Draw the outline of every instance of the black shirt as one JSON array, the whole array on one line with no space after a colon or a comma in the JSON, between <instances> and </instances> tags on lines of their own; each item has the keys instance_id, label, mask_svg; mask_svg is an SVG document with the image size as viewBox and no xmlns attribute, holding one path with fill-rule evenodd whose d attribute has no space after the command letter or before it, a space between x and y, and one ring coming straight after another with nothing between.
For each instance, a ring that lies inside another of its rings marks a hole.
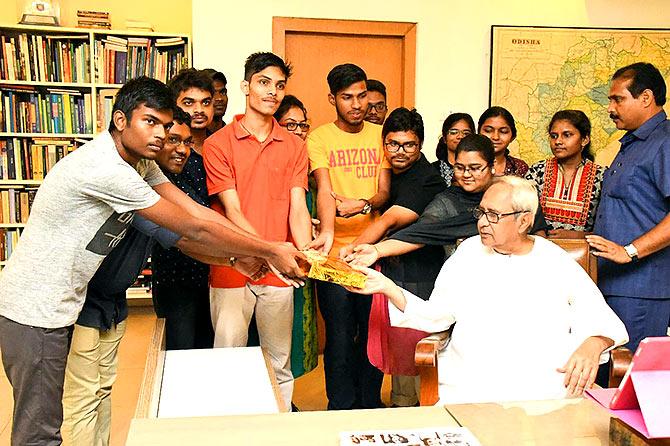
<instances>
[{"instance_id":1,"label":"black shirt","mask_svg":"<svg viewBox=\"0 0 670 446\"><path fill-rule=\"evenodd\" d=\"M427 299L431 292L436 278L444 261L444 250L439 246L426 246L418 250L399 256L386 258L381 261L382 272L397 283L420 297ZM392 174L390 196L387 207L400 206L421 215L426 207L436 195L445 189L444 181L435 169L423 155L406 171L399 174Z\"/></svg>"},{"instance_id":2,"label":"black shirt","mask_svg":"<svg viewBox=\"0 0 670 446\"><path fill-rule=\"evenodd\" d=\"M188 257L176 248L166 249L156 245L152 252L152 266L153 270L152 281L154 287L171 284L200 286L208 283L209 273L209 265ZM205 171L202 156L194 151L192 151L181 174L172 174L164 171L169 180L196 202L206 207L210 206L209 196L207 191Z\"/></svg>"}]
</instances>

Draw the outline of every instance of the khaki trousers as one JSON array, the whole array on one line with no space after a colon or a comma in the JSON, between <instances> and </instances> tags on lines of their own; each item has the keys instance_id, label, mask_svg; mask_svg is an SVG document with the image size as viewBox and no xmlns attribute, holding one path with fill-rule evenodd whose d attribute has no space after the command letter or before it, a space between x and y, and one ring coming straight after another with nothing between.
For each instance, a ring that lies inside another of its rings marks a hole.
<instances>
[{"instance_id":1,"label":"khaki trousers","mask_svg":"<svg viewBox=\"0 0 670 446\"><path fill-rule=\"evenodd\" d=\"M78 446L108 446L110 438L111 418L111 390L116 378L119 345L126 328L126 320L106 331L75 324L74 331L66 368L63 400L64 418L62 430L65 443Z\"/></svg>"},{"instance_id":2,"label":"khaki trousers","mask_svg":"<svg viewBox=\"0 0 670 446\"><path fill-rule=\"evenodd\" d=\"M280 287L247 284L247 286L239 288L210 288L210 307L214 332L214 347L243 347L247 346L249 325L253 314L255 314L261 348L269 355L285 405L290 409L294 384L290 364L293 316L293 287Z\"/></svg>"}]
</instances>

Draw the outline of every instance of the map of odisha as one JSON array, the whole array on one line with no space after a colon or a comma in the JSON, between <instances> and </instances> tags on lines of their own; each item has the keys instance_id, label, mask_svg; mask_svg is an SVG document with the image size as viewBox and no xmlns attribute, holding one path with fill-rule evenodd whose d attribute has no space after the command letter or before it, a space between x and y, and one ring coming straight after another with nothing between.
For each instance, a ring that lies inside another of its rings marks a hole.
<instances>
[{"instance_id":1,"label":"map of odisha","mask_svg":"<svg viewBox=\"0 0 670 446\"><path fill-rule=\"evenodd\" d=\"M596 161L600 164L609 165L619 147L618 140L624 133L617 130L607 113L609 82L616 69L635 62L651 62L659 69L670 85L670 30L533 28L535 27L509 27L493 26L492 31L491 82L491 105L501 105L509 109L515 117L518 135L514 146L510 146L513 155L519 156L530 164L551 156L547 136L547 125L555 112L564 109L577 109L586 113L592 124L592 149L596 154ZM670 110L666 103L666 111Z\"/></svg>"}]
</instances>

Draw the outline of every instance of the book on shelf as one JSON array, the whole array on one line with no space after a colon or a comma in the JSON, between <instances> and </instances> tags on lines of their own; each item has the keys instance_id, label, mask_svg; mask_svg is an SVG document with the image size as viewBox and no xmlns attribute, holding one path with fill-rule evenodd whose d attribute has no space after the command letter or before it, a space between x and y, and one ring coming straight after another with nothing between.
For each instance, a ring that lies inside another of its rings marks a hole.
<instances>
[{"instance_id":1,"label":"book on shelf","mask_svg":"<svg viewBox=\"0 0 670 446\"><path fill-rule=\"evenodd\" d=\"M27 223L30 211L38 188L34 186L14 186L12 187L0 187L0 222L4 224L23 224Z\"/></svg>"},{"instance_id":2,"label":"book on shelf","mask_svg":"<svg viewBox=\"0 0 670 446\"><path fill-rule=\"evenodd\" d=\"M19 180L33 180L37 181L42 180L55 164L78 147L79 142L66 140L49 140L35 139L31 141L27 138L7 138L0 141L0 180Z\"/></svg>"},{"instance_id":3,"label":"book on shelf","mask_svg":"<svg viewBox=\"0 0 670 446\"><path fill-rule=\"evenodd\" d=\"M186 55L185 40L181 37L160 38L134 37L123 38L109 35L95 42L95 68L97 81L101 83L116 84L123 84L129 80L142 76L149 76L166 82L188 63L188 59Z\"/></svg>"},{"instance_id":4,"label":"book on shelf","mask_svg":"<svg viewBox=\"0 0 670 446\"><path fill-rule=\"evenodd\" d=\"M113 106L118 89L99 89L97 95L98 99L97 110L97 119L98 117L97 128L98 132L103 131L108 128L108 126L111 120Z\"/></svg>"},{"instance_id":5,"label":"book on shelf","mask_svg":"<svg viewBox=\"0 0 670 446\"><path fill-rule=\"evenodd\" d=\"M149 22L136 20L127 19L125 22L126 27L128 30L144 32L154 32L153 26Z\"/></svg>"},{"instance_id":6,"label":"book on shelf","mask_svg":"<svg viewBox=\"0 0 670 446\"><path fill-rule=\"evenodd\" d=\"M21 33L13 35L3 33L0 37L0 79L40 82L90 82L90 72L86 67L90 66L90 48L88 35L45 35Z\"/></svg>"},{"instance_id":7,"label":"book on shelf","mask_svg":"<svg viewBox=\"0 0 670 446\"><path fill-rule=\"evenodd\" d=\"M8 86L0 89L0 131L15 133L60 133L69 134L76 133L89 134L93 132L92 123L92 97L91 93L65 89L47 89L30 86L22 86L18 88L13 86Z\"/></svg>"},{"instance_id":8,"label":"book on shelf","mask_svg":"<svg viewBox=\"0 0 670 446\"><path fill-rule=\"evenodd\" d=\"M14 229L0 228L0 261L5 261L8 259L18 243L20 234L18 229Z\"/></svg>"},{"instance_id":9,"label":"book on shelf","mask_svg":"<svg viewBox=\"0 0 670 446\"><path fill-rule=\"evenodd\" d=\"M78 10L77 13L78 23L78 27L91 28L107 29L111 29L111 23L109 13L102 11L98 11Z\"/></svg>"}]
</instances>

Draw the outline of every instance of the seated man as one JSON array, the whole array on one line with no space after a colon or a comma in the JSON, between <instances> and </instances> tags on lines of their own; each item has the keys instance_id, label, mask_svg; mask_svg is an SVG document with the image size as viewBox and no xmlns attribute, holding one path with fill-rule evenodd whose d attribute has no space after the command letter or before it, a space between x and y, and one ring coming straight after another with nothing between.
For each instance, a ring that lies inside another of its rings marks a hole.
<instances>
[{"instance_id":1,"label":"seated man","mask_svg":"<svg viewBox=\"0 0 670 446\"><path fill-rule=\"evenodd\" d=\"M606 304L599 290L586 273L565 251L546 239L528 235L538 204L537 195L530 183L520 178L507 176L496 179L473 212L477 218L479 235L465 240L443 266L430 299L425 301L400 288L380 273L365 268L368 279L364 290L350 289L364 294L383 293L389 298L390 319L393 325L434 332L446 330L455 323L449 345L440 353L439 374L441 403L512 401L565 398L579 395L593 384L601 355L612 347L627 343L627 333L622 323Z\"/></svg>"}]
</instances>

